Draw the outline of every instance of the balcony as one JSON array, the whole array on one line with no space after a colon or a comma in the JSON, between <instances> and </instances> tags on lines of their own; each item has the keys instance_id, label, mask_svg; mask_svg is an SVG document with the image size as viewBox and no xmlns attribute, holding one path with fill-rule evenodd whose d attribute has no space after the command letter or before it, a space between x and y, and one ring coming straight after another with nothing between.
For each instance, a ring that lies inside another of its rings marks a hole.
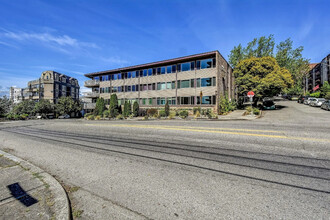
<instances>
[{"instance_id":1,"label":"balcony","mask_svg":"<svg viewBox=\"0 0 330 220\"><path fill-rule=\"evenodd\" d=\"M87 92L85 95L86 98L98 98L100 94L99 92Z\"/></svg>"},{"instance_id":2,"label":"balcony","mask_svg":"<svg viewBox=\"0 0 330 220\"><path fill-rule=\"evenodd\" d=\"M98 80L88 80L84 82L84 86L87 87L98 87L100 85L100 81Z\"/></svg>"},{"instance_id":3,"label":"balcony","mask_svg":"<svg viewBox=\"0 0 330 220\"><path fill-rule=\"evenodd\" d=\"M96 103L84 103L84 109L95 109Z\"/></svg>"}]
</instances>

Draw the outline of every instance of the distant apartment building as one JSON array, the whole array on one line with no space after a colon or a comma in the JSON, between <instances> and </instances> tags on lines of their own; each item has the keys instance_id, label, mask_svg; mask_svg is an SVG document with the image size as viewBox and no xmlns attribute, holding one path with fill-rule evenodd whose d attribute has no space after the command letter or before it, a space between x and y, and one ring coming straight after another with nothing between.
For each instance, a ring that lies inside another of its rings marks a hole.
<instances>
[{"instance_id":1,"label":"distant apartment building","mask_svg":"<svg viewBox=\"0 0 330 220\"><path fill-rule=\"evenodd\" d=\"M10 87L9 99L15 104L19 103L21 101L20 98L21 97L23 96L23 89L21 88L14 87Z\"/></svg>"},{"instance_id":2,"label":"distant apartment building","mask_svg":"<svg viewBox=\"0 0 330 220\"><path fill-rule=\"evenodd\" d=\"M80 86L79 88L78 80L69 76L53 71L44 71L39 79L34 80L28 82L27 88L23 88L22 95L19 99L24 100L33 100L37 101L43 99L50 100L51 103L56 103L60 97L71 97L75 100L79 100L79 92Z\"/></svg>"},{"instance_id":3,"label":"distant apartment building","mask_svg":"<svg viewBox=\"0 0 330 220\"><path fill-rule=\"evenodd\" d=\"M324 58L320 63L310 64L310 70L304 79L304 84L305 92L312 92L316 90L322 86L326 81L329 82L330 76L330 54Z\"/></svg>"},{"instance_id":4,"label":"distant apartment building","mask_svg":"<svg viewBox=\"0 0 330 220\"><path fill-rule=\"evenodd\" d=\"M104 71L85 74L90 80L85 81L84 86L92 89L91 93L86 94L86 98L90 98L92 101L84 106L87 111L95 108L95 102L98 97L103 97L108 104L112 93L116 93L120 104L124 104L125 99L132 102L137 101L142 108L159 107L164 106L167 100L172 107L192 107L197 106L218 108L219 97L226 94L230 99L234 98L234 78L232 69L228 63L218 51L203 53L144 64Z\"/></svg>"}]
</instances>

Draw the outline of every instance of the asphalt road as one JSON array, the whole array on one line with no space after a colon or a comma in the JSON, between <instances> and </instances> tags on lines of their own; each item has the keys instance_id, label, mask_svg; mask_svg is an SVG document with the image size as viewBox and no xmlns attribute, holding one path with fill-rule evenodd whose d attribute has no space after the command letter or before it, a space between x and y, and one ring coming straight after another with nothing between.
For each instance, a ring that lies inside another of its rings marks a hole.
<instances>
[{"instance_id":1,"label":"asphalt road","mask_svg":"<svg viewBox=\"0 0 330 220\"><path fill-rule=\"evenodd\" d=\"M151 121L96 121L74 120L47 120L5 123L0 123L0 148L25 159L43 168L67 185L81 187L72 197L77 209L83 210L82 219L177 219L330 219L330 112L288 101L277 103L280 109L275 111L266 111L264 117L251 121L187 121L183 120Z\"/></svg>"}]
</instances>

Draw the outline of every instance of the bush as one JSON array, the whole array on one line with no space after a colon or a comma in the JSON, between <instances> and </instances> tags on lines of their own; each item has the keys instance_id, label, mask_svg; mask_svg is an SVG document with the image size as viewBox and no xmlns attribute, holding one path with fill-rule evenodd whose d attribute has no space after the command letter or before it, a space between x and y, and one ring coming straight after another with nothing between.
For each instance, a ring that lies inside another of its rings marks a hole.
<instances>
[{"instance_id":1,"label":"bush","mask_svg":"<svg viewBox=\"0 0 330 220\"><path fill-rule=\"evenodd\" d=\"M101 118L100 114L99 116L98 114L96 117L95 115L95 120L100 120Z\"/></svg>"},{"instance_id":2,"label":"bush","mask_svg":"<svg viewBox=\"0 0 330 220\"><path fill-rule=\"evenodd\" d=\"M224 114L234 110L236 109L236 103L233 101L231 101L229 100L227 95L223 96L222 96L219 101L219 112L220 114Z\"/></svg>"},{"instance_id":3,"label":"bush","mask_svg":"<svg viewBox=\"0 0 330 220\"><path fill-rule=\"evenodd\" d=\"M325 99L329 99L330 101L330 92L329 92L325 95Z\"/></svg>"},{"instance_id":4,"label":"bush","mask_svg":"<svg viewBox=\"0 0 330 220\"><path fill-rule=\"evenodd\" d=\"M321 94L321 92L315 92L309 95L312 97L319 98Z\"/></svg>"},{"instance_id":5,"label":"bush","mask_svg":"<svg viewBox=\"0 0 330 220\"><path fill-rule=\"evenodd\" d=\"M169 115L167 115L165 110L160 110L158 115L160 116L158 117L166 117Z\"/></svg>"},{"instance_id":6,"label":"bush","mask_svg":"<svg viewBox=\"0 0 330 220\"><path fill-rule=\"evenodd\" d=\"M103 113L103 117L105 118L109 118L110 113L109 110L105 110Z\"/></svg>"},{"instance_id":7,"label":"bush","mask_svg":"<svg viewBox=\"0 0 330 220\"><path fill-rule=\"evenodd\" d=\"M91 113L87 113L83 116L86 118L90 116L90 115L94 115Z\"/></svg>"},{"instance_id":8,"label":"bush","mask_svg":"<svg viewBox=\"0 0 330 220\"><path fill-rule=\"evenodd\" d=\"M247 113L251 113L253 110L254 109L250 106L248 106L247 108L246 106L246 111Z\"/></svg>"},{"instance_id":9,"label":"bush","mask_svg":"<svg viewBox=\"0 0 330 220\"><path fill-rule=\"evenodd\" d=\"M217 114L216 114L212 111L210 111L207 116L209 119L213 119L218 118Z\"/></svg>"},{"instance_id":10,"label":"bush","mask_svg":"<svg viewBox=\"0 0 330 220\"><path fill-rule=\"evenodd\" d=\"M195 118L200 118L201 116L199 111L196 111L195 116Z\"/></svg>"},{"instance_id":11,"label":"bush","mask_svg":"<svg viewBox=\"0 0 330 220\"><path fill-rule=\"evenodd\" d=\"M260 110L257 108L253 108L253 114L255 115L259 115L260 114Z\"/></svg>"},{"instance_id":12,"label":"bush","mask_svg":"<svg viewBox=\"0 0 330 220\"><path fill-rule=\"evenodd\" d=\"M143 119L146 120L148 119L148 115L145 115Z\"/></svg>"},{"instance_id":13,"label":"bush","mask_svg":"<svg viewBox=\"0 0 330 220\"><path fill-rule=\"evenodd\" d=\"M184 119L188 117L188 111L186 110L182 110L179 112L179 116Z\"/></svg>"},{"instance_id":14,"label":"bush","mask_svg":"<svg viewBox=\"0 0 330 220\"><path fill-rule=\"evenodd\" d=\"M154 108L149 109L147 111L147 115L150 116L156 116L158 114L158 110Z\"/></svg>"},{"instance_id":15,"label":"bush","mask_svg":"<svg viewBox=\"0 0 330 220\"><path fill-rule=\"evenodd\" d=\"M120 114L116 116L116 119L120 120L124 119L123 115Z\"/></svg>"},{"instance_id":16,"label":"bush","mask_svg":"<svg viewBox=\"0 0 330 220\"><path fill-rule=\"evenodd\" d=\"M92 114L88 116L87 115L87 120L94 120L95 119L93 114Z\"/></svg>"},{"instance_id":17,"label":"bush","mask_svg":"<svg viewBox=\"0 0 330 220\"><path fill-rule=\"evenodd\" d=\"M22 120L26 120L27 119L29 115L27 114L21 114L20 116Z\"/></svg>"},{"instance_id":18,"label":"bush","mask_svg":"<svg viewBox=\"0 0 330 220\"><path fill-rule=\"evenodd\" d=\"M147 115L147 110L145 109L139 109L139 111L138 115L143 116Z\"/></svg>"},{"instance_id":19,"label":"bush","mask_svg":"<svg viewBox=\"0 0 330 220\"><path fill-rule=\"evenodd\" d=\"M193 114L196 115L197 111L200 115L201 111L201 108L199 107L194 107L193 110Z\"/></svg>"}]
</instances>

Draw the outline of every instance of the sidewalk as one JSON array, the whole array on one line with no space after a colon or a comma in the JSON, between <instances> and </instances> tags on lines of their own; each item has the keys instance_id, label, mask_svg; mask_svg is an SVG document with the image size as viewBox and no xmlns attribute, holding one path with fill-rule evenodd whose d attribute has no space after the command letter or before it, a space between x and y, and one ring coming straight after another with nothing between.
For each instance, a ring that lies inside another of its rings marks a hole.
<instances>
[{"instance_id":1,"label":"sidewalk","mask_svg":"<svg viewBox=\"0 0 330 220\"><path fill-rule=\"evenodd\" d=\"M0 219L69 219L69 205L65 191L59 183L50 175L46 173L46 172L35 166L14 156L0 150Z\"/></svg>"}]
</instances>

